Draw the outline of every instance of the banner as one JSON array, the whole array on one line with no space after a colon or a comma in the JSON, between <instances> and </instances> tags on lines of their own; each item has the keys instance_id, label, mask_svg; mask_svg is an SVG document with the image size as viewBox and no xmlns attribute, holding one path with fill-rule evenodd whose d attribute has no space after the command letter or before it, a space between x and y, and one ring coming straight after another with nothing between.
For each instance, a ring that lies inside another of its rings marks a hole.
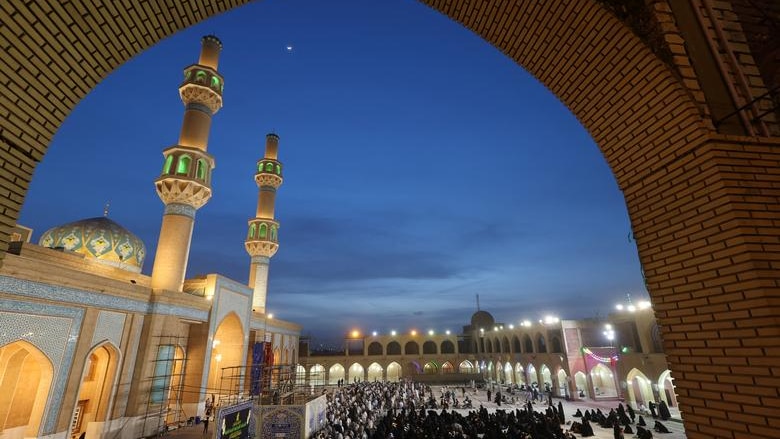
<instances>
[{"instance_id":1,"label":"banner","mask_svg":"<svg viewBox=\"0 0 780 439\"><path fill-rule=\"evenodd\" d=\"M255 396L259 395L261 391L261 382L265 348L265 342L257 342L253 344L252 357L252 363L250 367L250 395Z\"/></svg>"},{"instance_id":2,"label":"banner","mask_svg":"<svg viewBox=\"0 0 780 439\"><path fill-rule=\"evenodd\" d=\"M255 422L252 412L253 402L247 401L231 406L221 407L217 413L216 422L217 430L216 435L216 439L250 439L250 432L254 432L255 428Z\"/></svg>"}]
</instances>

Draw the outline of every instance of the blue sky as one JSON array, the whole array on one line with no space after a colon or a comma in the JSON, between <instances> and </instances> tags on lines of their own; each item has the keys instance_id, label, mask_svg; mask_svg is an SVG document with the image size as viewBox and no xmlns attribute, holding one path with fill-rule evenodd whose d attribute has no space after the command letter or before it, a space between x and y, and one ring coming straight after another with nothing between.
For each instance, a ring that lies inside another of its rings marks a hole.
<instances>
[{"instance_id":1,"label":"blue sky","mask_svg":"<svg viewBox=\"0 0 780 439\"><path fill-rule=\"evenodd\" d=\"M281 136L279 157L285 166L285 182L278 192L276 210L280 226L280 250L271 262L268 308L281 318L301 323L314 337L336 338L355 326L365 331L461 329L475 309L475 295L479 293L482 307L507 324L551 313L568 319L604 315L629 292L635 298L646 297L635 245L629 241L630 224L621 192L597 146L571 113L527 72L466 28L412 0L368 1L265 0L234 10L172 36L130 60L95 88L66 119L37 170L19 221L35 229L34 239L51 226L102 214L104 202L111 201L110 217L143 239L149 254L143 272L151 271L163 208L152 186L163 164L162 150L176 143L184 110L177 92L184 67L197 61L201 35L215 33L224 43L219 69L225 78L224 107L214 118L208 151L216 157L212 200L197 213L187 276L216 272L246 283L250 262L243 246L247 220L254 215L258 193L253 178L255 161L262 156L265 134L272 131Z\"/></svg>"}]
</instances>

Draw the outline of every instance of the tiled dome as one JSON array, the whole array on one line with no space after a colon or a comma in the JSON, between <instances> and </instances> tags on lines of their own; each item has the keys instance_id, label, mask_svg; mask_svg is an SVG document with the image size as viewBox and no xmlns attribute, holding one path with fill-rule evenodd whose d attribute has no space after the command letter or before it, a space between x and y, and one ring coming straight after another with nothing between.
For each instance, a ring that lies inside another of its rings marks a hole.
<instances>
[{"instance_id":1,"label":"tiled dome","mask_svg":"<svg viewBox=\"0 0 780 439\"><path fill-rule=\"evenodd\" d=\"M105 217L95 217L74 222L52 228L43 233L39 241L39 245L50 248L62 248L68 251L80 253L101 263L134 272L141 272L146 253L145 245L138 237L114 221Z\"/></svg>"}]
</instances>

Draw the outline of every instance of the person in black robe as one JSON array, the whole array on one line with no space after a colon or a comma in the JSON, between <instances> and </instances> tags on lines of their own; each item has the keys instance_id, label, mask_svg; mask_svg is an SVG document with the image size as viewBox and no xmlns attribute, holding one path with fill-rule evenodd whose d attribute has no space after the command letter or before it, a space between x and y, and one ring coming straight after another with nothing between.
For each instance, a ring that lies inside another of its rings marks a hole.
<instances>
[{"instance_id":1,"label":"person in black robe","mask_svg":"<svg viewBox=\"0 0 780 439\"><path fill-rule=\"evenodd\" d=\"M623 432L618 422L616 421L613 426L613 438L616 439L624 439Z\"/></svg>"},{"instance_id":2,"label":"person in black robe","mask_svg":"<svg viewBox=\"0 0 780 439\"><path fill-rule=\"evenodd\" d=\"M565 416L563 408L562 403L560 400L558 403L558 410L557 412L560 424L565 424Z\"/></svg>"},{"instance_id":3,"label":"person in black robe","mask_svg":"<svg viewBox=\"0 0 780 439\"><path fill-rule=\"evenodd\" d=\"M633 434L634 433L633 430L630 425L625 425L623 431L625 435Z\"/></svg>"},{"instance_id":4,"label":"person in black robe","mask_svg":"<svg viewBox=\"0 0 780 439\"><path fill-rule=\"evenodd\" d=\"M643 426L643 427L647 425L643 417L644 416L639 415L639 419L637 425L639 426Z\"/></svg>"},{"instance_id":5,"label":"person in black robe","mask_svg":"<svg viewBox=\"0 0 780 439\"><path fill-rule=\"evenodd\" d=\"M583 417L583 415L580 409L578 408L573 416L574 417L579 417L577 418Z\"/></svg>"},{"instance_id":6,"label":"person in black robe","mask_svg":"<svg viewBox=\"0 0 780 439\"><path fill-rule=\"evenodd\" d=\"M659 421L655 421L654 430L655 431L661 433L671 433L665 425L664 425Z\"/></svg>"},{"instance_id":7,"label":"person in black robe","mask_svg":"<svg viewBox=\"0 0 780 439\"><path fill-rule=\"evenodd\" d=\"M636 436L640 439L652 439L653 437L651 430L647 430L640 426L637 427L637 432Z\"/></svg>"},{"instance_id":8,"label":"person in black robe","mask_svg":"<svg viewBox=\"0 0 780 439\"><path fill-rule=\"evenodd\" d=\"M500 391L497 391L495 395L495 402L499 408L501 405L501 400L502 396Z\"/></svg>"},{"instance_id":9,"label":"person in black robe","mask_svg":"<svg viewBox=\"0 0 780 439\"><path fill-rule=\"evenodd\" d=\"M658 405L658 412L662 420L667 420L671 418L671 415L668 407L665 401L661 400Z\"/></svg>"},{"instance_id":10,"label":"person in black robe","mask_svg":"<svg viewBox=\"0 0 780 439\"><path fill-rule=\"evenodd\" d=\"M648 407L650 411L653 418L657 418L658 417L655 410L656 408L656 404L652 401L650 401L648 405Z\"/></svg>"},{"instance_id":11,"label":"person in black robe","mask_svg":"<svg viewBox=\"0 0 780 439\"><path fill-rule=\"evenodd\" d=\"M635 422L636 414L634 410L629 403L627 406L627 411L632 423L634 423Z\"/></svg>"},{"instance_id":12,"label":"person in black robe","mask_svg":"<svg viewBox=\"0 0 780 439\"><path fill-rule=\"evenodd\" d=\"M581 428L581 433L582 437L590 437L594 436L593 428L592 427L587 419L583 419L583 422Z\"/></svg>"}]
</instances>

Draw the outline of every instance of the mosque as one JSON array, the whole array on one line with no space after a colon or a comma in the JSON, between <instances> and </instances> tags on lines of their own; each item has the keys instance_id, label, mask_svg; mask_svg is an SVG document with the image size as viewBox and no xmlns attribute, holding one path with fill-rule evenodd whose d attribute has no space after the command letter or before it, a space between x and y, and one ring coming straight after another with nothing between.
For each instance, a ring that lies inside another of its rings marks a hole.
<instances>
[{"instance_id":1,"label":"mosque","mask_svg":"<svg viewBox=\"0 0 780 439\"><path fill-rule=\"evenodd\" d=\"M33 231L16 225L13 244L0 267L0 395L0 439L35 437L67 438L142 437L160 431L160 426L204 414L207 404L225 394L249 394L252 390L244 370L251 364L296 364L301 325L273 318L265 309L269 261L278 249L278 223L274 218L275 195L282 182L282 165L277 158L279 136L267 135L264 156L257 163L255 178L259 191L256 215L249 220L245 247L250 256L250 277L248 286L215 273L184 280L196 211L212 197L211 175L216 159L207 152L211 118L222 106L223 79L217 69L222 44L215 36L205 36L197 63L186 67L179 91L185 110L178 143L164 150L163 170L154 183L165 208L151 277L141 274L147 248L134 234L108 217L90 218L54 227L43 233L37 246L29 242Z\"/></svg>"},{"instance_id":2,"label":"mosque","mask_svg":"<svg viewBox=\"0 0 780 439\"><path fill-rule=\"evenodd\" d=\"M0 439L44 438L134 438L152 435L164 428L204 414L210 404L227 395L256 395L254 365L293 365L295 383L305 388L359 380L399 380L402 376L430 382L483 381L488 383L549 385L555 396L577 399L625 399L634 404L661 399L676 407L673 387L652 310L610 315L607 328L604 321L539 320L514 326L496 322L491 314L479 309L459 334L377 334L347 339L344 355L317 356L299 352L301 325L274 318L265 308L269 263L280 245L274 209L276 192L283 182L282 165L278 158L279 136L267 134L264 155L257 163L254 178L259 189L257 210L249 222L244 246L250 256L249 285L215 274L185 279L196 211L212 198L211 175L216 159L206 151L212 117L222 106L223 79L217 69L222 44L215 36L205 36L197 63L186 67L179 91L186 110L177 144L163 150L164 163L154 186L165 207L151 276L141 274L147 247L131 232L106 215L52 227L41 235L38 245L31 243L32 230L16 224L12 244L0 268L0 411ZM612 334L607 344L602 334Z\"/></svg>"}]
</instances>

